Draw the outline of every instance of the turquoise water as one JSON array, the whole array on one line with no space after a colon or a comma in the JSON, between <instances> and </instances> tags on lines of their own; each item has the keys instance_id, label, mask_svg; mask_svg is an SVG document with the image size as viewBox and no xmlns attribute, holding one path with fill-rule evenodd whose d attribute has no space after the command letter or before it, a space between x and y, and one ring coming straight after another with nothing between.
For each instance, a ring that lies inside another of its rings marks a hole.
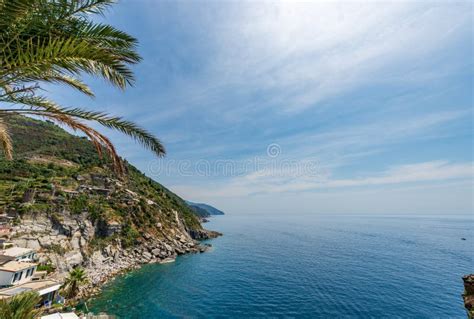
<instances>
[{"instance_id":1,"label":"turquoise water","mask_svg":"<svg viewBox=\"0 0 474 319\"><path fill-rule=\"evenodd\" d=\"M472 216L440 217L307 216L265 216L255 215L230 215L215 217L206 227L224 232L224 236L211 241L213 249L207 253L179 257L175 263L162 265L148 265L137 271L118 278L106 286L102 294L88 304L95 311L103 311L125 318L377 318L466 318L461 299L463 289L461 275L474 271L474 220Z\"/></svg>"}]
</instances>

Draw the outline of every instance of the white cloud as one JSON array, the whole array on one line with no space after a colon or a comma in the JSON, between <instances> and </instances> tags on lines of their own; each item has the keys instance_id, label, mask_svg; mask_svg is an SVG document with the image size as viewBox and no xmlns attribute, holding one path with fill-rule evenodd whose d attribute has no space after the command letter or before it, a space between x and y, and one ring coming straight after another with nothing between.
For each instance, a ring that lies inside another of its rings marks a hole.
<instances>
[{"instance_id":1,"label":"white cloud","mask_svg":"<svg viewBox=\"0 0 474 319\"><path fill-rule=\"evenodd\" d=\"M251 2L241 10L228 12L228 21L219 21L221 27L216 29L216 58L211 70L217 83L228 83L232 86L267 92L271 94L270 106L289 111L299 111L316 106L325 100L364 85L380 82L414 80L412 71L416 70L417 78L427 73L435 76L430 68L419 70L426 61L432 59L433 52L444 48L447 42L455 40L457 36L469 28L471 22L470 5L466 3L448 4L410 1L402 2L311 2Z\"/></svg>"},{"instance_id":2,"label":"white cloud","mask_svg":"<svg viewBox=\"0 0 474 319\"><path fill-rule=\"evenodd\" d=\"M459 110L457 111L435 112L428 114L413 116L407 119L393 118L388 114L380 121L363 123L354 125L338 127L332 130L327 130L322 133L316 133L304 132L281 139L282 143L290 142L304 138L305 142L312 142L311 148L319 152L325 149L347 148L349 146L361 146L371 145L371 146L396 142L411 136L423 137L422 132L427 132L440 126L463 117L471 115L470 110Z\"/></svg>"},{"instance_id":3,"label":"white cloud","mask_svg":"<svg viewBox=\"0 0 474 319\"><path fill-rule=\"evenodd\" d=\"M472 217L474 206L473 198L474 182L467 180L454 180L450 182L439 183L403 185L401 184L382 187L364 188L338 188L315 192L280 193L276 196L272 194L263 194L254 196L238 197L218 197L206 198L205 200L228 213L245 214L267 214L272 217L277 214L292 215L306 214L310 216L321 214L373 214L378 215L382 214L405 215L434 214L449 215L460 214L464 215L468 214ZM194 198L202 200L204 198Z\"/></svg>"},{"instance_id":4,"label":"white cloud","mask_svg":"<svg viewBox=\"0 0 474 319\"><path fill-rule=\"evenodd\" d=\"M430 162L404 165L393 167L378 175L363 178L349 179L334 180L323 183L322 187L337 187L360 186L368 186L394 184L433 181L444 181L452 179L466 179L474 177L474 168L472 163L451 164L446 161L434 161Z\"/></svg>"},{"instance_id":5,"label":"white cloud","mask_svg":"<svg viewBox=\"0 0 474 319\"><path fill-rule=\"evenodd\" d=\"M391 167L384 171L370 174L368 176L345 179L332 178L329 173L322 171L310 176L295 175L293 170L264 169L242 176L233 178L230 182L213 186L209 185L196 187L192 186L175 185L171 188L187 198L243 197L258 194L273 194L320 190L327 190L339 188L367 187L387 185L402 185L415 183L434 182L442 183L453 180L465 180L474 178L474 170L473 163L450 163L442 160L410 164Z\"/></svg>"},{"instance_id":6,"label":"white cloud","mask_svg":"<svg viewBox=\"0 0 474 319\"><path fill-rule=\"evenodd\" d=\"M173 4L150 1L141 14L149 19L139 26L152 31L151 39L146 39L145 71L148 83L138 82L144 94L143 100L118 101L117 107L111 102L110 109L133 115L133 119L149 128L171 146L170 159L196 161L221 157L252 157L264 154L266 144L277 141L282 147L282 158L294 158L301 162L317 159L321 166L318 176L294 176L290 170L281 169L277 172L265 169L248 172L246 176L230 178L188 179L185 184L178 174L164 181L186 198L202 200L220 198L238 198L254 194L274 194L274 200L288 193L319 193L327 190L366 189L377 190L384 185L399 185L404 188L419 183L430 186L453 180L472 179L472 163L434 161L413 152L411 157L425 162L392 167L382 171L371 171L367 167L362 175L347 174L348 178L336 177L338 168L407 141L430 139L430 149L434 148L432 140L444 134L456 136L459 131L444 127L473 115L471 109L465 112L467 105L446 102L448 95L440 93L435 86L430 90L412 90L417 86L429 87L439 82L433 81L473 62L453 59L460 42L472 40L472 2L386 1L307 1L255 1L191 3L187 2ZM125 156L140 161L141 168L147 168L144 153L120 136L114 139ZM396 94L379 96L374 87L384 83L384 89L403 88L414 95L390 105L385 97L394 98ZM154 80L166 75L156 73L161 62L173 64L165 89L154 89ZM299 121L306 113L323 127L300 125ZM158 39L167 38L172 49L164 52L153 48L153 39L157 38L157 47L169 44ZM363 98L355 100L368 106L355 105L351 92L367 89ZM343 113L356 107L363 108L362 113L352 117ZM175 17L168 29L162 29L167 16ZM438 104L427 98L427 94L441 97ZM340 113L347 115L344 122L338 123ZM344 96L344 105L333 102ZM193 70L180 69L181 62ZM149 108L133 107L139 103ZM163 6L167 10L157 12Z\"/></svg>"},{"instance_id":7,"label":"white cloud","mask_svg":"<svg viewBox=\"0 0 474 319\"><path fill-rule=\"evenodd\" d=\"M155 102L159 105L173 105L172 111L149 114L140 119L146 122L158 123L179 118L190 111L204 111L209 119L227 122L245 121L266 109L288 113L297 113L312 108L329 107L325 103L331 99L374 84L426 83L429 79L445 76L453 67L461 65L466 61L436 60L440 51L451 48L451 44L463 40L472 28L472 4L465 2L448 3L424 1L398 1L394 2L364 1L242 1L240 2L211 3L206 7L184 3L177 5L181 21L175 22L182 28L190 28L191 40L200 39L199 44L205 47L206 61L196 67L199 72L179 77L165 94ZM154 10L147 9L144 15L149 17L149 28L155 28L156 14ZM264 103L254 102L255 95L265 96ZM189 60L182 63L193 63L192 47L189 52ZM233 103L236 96L242 102L237 106ZM172 63L175 57L168 57Z\"/></svg>"}]
</instances>

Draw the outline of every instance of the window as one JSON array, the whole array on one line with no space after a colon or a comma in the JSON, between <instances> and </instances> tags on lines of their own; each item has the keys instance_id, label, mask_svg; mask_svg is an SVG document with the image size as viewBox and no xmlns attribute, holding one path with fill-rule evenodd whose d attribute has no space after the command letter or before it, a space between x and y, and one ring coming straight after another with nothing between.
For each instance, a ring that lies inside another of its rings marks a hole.
<instances>
[{"instance_id":1,"label":"window","mask_svg":"<svg viewBox=\"0 0 474 319\"><path fill-rule=\"evenodd\" d=\"M12 283L17 282L15 281L20 280L18 278L21 273L15 273L13 279Z\"/></svg>"}]
</instances>

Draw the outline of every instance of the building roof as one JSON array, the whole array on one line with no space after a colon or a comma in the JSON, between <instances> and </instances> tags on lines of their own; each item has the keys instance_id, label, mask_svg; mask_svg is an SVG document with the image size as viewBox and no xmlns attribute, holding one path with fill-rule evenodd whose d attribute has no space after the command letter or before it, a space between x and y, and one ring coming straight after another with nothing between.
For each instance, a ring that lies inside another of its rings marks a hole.
<instances>
[{"instance_id":1,"label":"building roof","mask_svg":"<svg viewBox=\"0 0 474 319\"><path fill-rule=\"evenodd\" d=\"M10 261L16 260L15 259L15 257L10 256L0 255L0 266Z\"/></svg>"},{"instance_id":2,"label":"building roof","mask_svg":"<svg viewBox=\"0 0 474 319\"><path fill-rule=\"evenodd\" d=\"M0 271L15 272L22 270L27 269L33 266L34 266L38 265L35 263L25 262L13 261L9 261L1 265L0 266Z\"/></svg>"},{"instance_id":3,"label":"building roof","mask_svg":"<svg viewBox=\"0 0 474 319\"><path fill-rule=\"evenodd\" d=\"M79 319L79 317L75 314L71 312L72 313L57 313L44 316L41 317L41 319Z\"/></svg>"},{"instance_id":4,"label":"building roof","mask_svg":"<svg viewBox=\"0 0 474 319\"><path fill-rule=\"evenodd\" d=\"M0 253L1 254L7 256L8 256L18 257L32 252L36 252L34 250L29 248L16 247L12 247L6 249L1 252Z\"/></svg>"},{"instance_id":5,"label":"building roof","mask_svg":"<svg viewBox=\"0 0 474 319\"><path fill-rule=\"evenodd\" d=\"M42 280L40 281L33 281L29 282L19 285L3 289L0 289L0 299L4 299L7 298L12 297L21 293L29 291L35 291L42 295L54 291L59 290L61 283L51 280Z\"/></svg>"}]
</instances>

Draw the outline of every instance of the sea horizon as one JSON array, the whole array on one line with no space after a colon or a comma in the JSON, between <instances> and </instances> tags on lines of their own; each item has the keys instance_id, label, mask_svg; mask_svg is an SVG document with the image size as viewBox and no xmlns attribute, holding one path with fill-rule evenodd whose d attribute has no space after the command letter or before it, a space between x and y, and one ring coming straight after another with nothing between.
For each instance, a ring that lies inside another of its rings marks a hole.
<instances>
[{"instance_id":1,"label":"sea horizon","mask_svg":"<svg viewBox=\"0 0 474 319\"><path fill-rule=\"evenodd\" d=\"M120 0L0 0L0 319L180 319L327 318L474 319L474 1L412 0L408 1L248 0L215 1Z\"/></svg>"},{"instance_id":2,"label":"sea horizon","mask_svg":"<svg viewBox=\"0 0 474 319\"><path fill-rule=\"evenodd\" d=\"M212 217L205 227L223 232L223 236L206 242L212 244L212 249L204 254L179 256L174 263L159 265L147 265L108 283L100 294L88 302L89 309L96 311L102 310L122 318L174 318L191 316L196 318L279 317L304 318L308 316L350 318L385 317L396 318L461 318L465 315L461 295L463 291L462 276L471 270L474 257L472 247L474 220L472 215L444 216L362 216L352 215L345 220L339 217L315 215L309 220L307 214L295 215L230 214Z\"/></svg>"}]
</instances>

